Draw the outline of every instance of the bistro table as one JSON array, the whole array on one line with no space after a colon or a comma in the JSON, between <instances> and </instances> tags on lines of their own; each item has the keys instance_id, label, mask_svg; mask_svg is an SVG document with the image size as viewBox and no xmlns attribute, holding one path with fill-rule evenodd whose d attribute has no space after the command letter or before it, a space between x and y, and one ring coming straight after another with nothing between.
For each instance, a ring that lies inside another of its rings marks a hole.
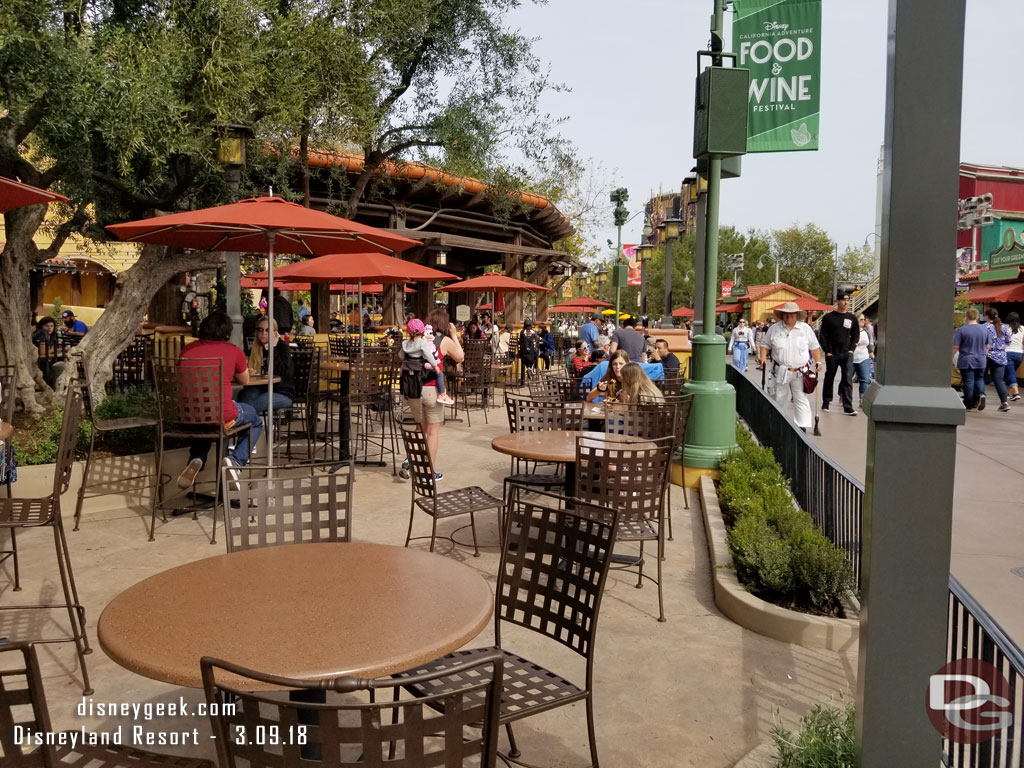
<instances>
[{"instance_id":1,"label":"bistro table","mask_svg":"<svg viewBox=\"0 0 1024 768\"><path fill-rule=\"evenodd\" d=\"M571 496L575 491L576 463L576 443L578 438L583 437L610 442L637 444L641 447L655 449L656 445L629 435L609 434L602 432L567 430L541 430L516 432L492 438L492 450L521 459L562 463L566 468L565 481L566 493Z\"/></svg>"},{"instance_id":2,"label":"bistro table","mask_svg":"<svg viewBox=\"0 0 1024 768\"><path fill-rule=\"evenodd\" d=\"M267 375L254 373L250 371L248 383L243 386L250 386L254 387L267 386L269 381ZM273 381L276 384L281 382L281 377L276 375L275 374Z\"/></svg>"},{"instance_id":3,"label":"bistro table","mask_svg":"<svg viewBox=\"0 0 1024 768\"><path fill-rule=\"evenodd\" d=\"M101 648L118 665L152 679L180 686L202 687L200 660L205 655L219 658L265 673L299 679L322 679L345 675L376 677L403 671L447 654L473 639L489 621L494 601L484 578L464 564L421 550L367 543L303 543L252 549L195 561L151 576L120 593L104 609L96 629Z\"/></svg>"}]
</instances>

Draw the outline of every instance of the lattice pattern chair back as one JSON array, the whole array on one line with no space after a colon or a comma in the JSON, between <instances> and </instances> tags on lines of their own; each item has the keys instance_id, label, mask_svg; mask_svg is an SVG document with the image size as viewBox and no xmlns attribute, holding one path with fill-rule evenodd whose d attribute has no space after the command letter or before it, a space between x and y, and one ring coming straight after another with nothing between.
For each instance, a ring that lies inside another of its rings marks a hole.
<instances>
[{"instance_id":1,"label":"lattice pattern chair back","mask_svg":"<svg viewBox=\"0 0 1024 768\"><path fill-rule=\"evenodd\" d=\"M165 423L200 428L223 427L223 382L221 374L222 360L216 359L192 358L182 361L163 359L153 361L154 374L161 417Z\"/></svg>"},{"instance_id":2,"label":"lattice pattern chair back","mask_svg":"<svg viewBox=\"0 0 1024 768\"><path fill-rule=\"evenodd\" d=\"M641 404L670 404L675 406L673 434L675 438L674 444L677 448L685 444L688 422L693 403L693 394L680 394L678 395L665 395L663 400L659 400L645 396L641 396Z\"/></svg>"},{"instance_id":3,"label":"lattice pattern chair back","mask_svg":"<svg viewBox=\"0 0 1024 768\"><path fill-rule=\"evenodd\" d=\"M409 464L409 469L411 476L413 497L419 496L431 499L436 498L437 494L434 469L427 445L426 439L421 427L417 424L401 424L404 445Z\"/></svg>"},{"instance_id":4,"label":"lattice pattern chair back","mask_svg":"<svg viewBox=\"0 0 1024 768\"><path fill-rule=\"evenodd\" d=\"M463 685L459 690L434 693L414 698L398 698L399 688L412 683L425 686L452 673L448 670L402 678L366 679L346 677L315 681L290 679L267 675L204 656L201 665L207 703L221 714L213 719L220 768L283 768L290 766L345 768L454 768L458 766L494 767L497 753L499 703L502 689L502 653L496 650L482 654L459 669ZM260 731L279 734L285 745L276 747L275 740L255 738ZM371 691L370 699L351 695L358 691ZM267 694L247 689L279 689ZM239 731L246 733L246 740L235 737ZM311 703L319 695L324 697L321 703ZM249 684L238 685L239 678Z\"/></svg>"},{"instance_id":5,"label":"lattice pattern chair back","mask_svg":"<svg viewBox=\"0 0 1024 768\"><path fill-rule=\"evenodd\" d=\"M278 545L309 542L351 542L353 463L342 464L320 463L275 467L271 473L264 467L247 466L233 470L238 476L237 484L226 476L221 484L224 489L228 552Z\"/></svg>"},{"instance_id":6,"label":"lattice pattern chair back","mask_svg":"<svg viewBox=\"0 0 1024 768\"><path fill-rule=\"evenodd\" d=\"M83 410L85 384L84 380L76 378L70 382L65 396L59 445L55 465L54 483L53 487L54 503L59 510L59 498L69 489Z\"/></svg>"},{"instance_id":7,"label":"lattice pattern chair back","mask_svg":"<svg viewBox=\"0 0 1024 768\"><path fill-rule=\"evenodd\" d=\"M522 410L522 406L528 404L532 404L537 401L533 397L509 392L505 391L505 404L509 427L511 433L519 432L518 423L518 417Z\"/></svg>"},{"instance_id":8,"label":"lattice pattern chair back","mask_svg":"<svg viewBox=\"0 0 1024 768\"><path fill-rule=\"evenodd\" d=\"M298 349L311 349L316 347L316 341L313 335L298 334L293 336L292 338Z\"/></svg>"},{"instance_id":9,"label":"lattice pattern chair back","mask_svg":"<svg viewBox=\"0 0 1024 768\"><path fill-rule=\"evenodd\" d=\"M584 501L611 506L618 510L620 523L628 525L647 520L659 520L664 508L665 489L668 477L674 437L644 441L645 447L582 436L577 439L576 460L576 485L575 496Z\"/></svg>"},{"instance_id":10,"label":"lattice pattern chair back","mask_svg":"<svg viewBox=\"0 0 1024 768\"><path fill-rule=\"evenodd\" d=\"M528 380L528 385L530 396L537 399L547 399L557 401L561 400L563 388L560 385L560 378L549 375L539 375L537 376L531 376Z\"/></svg>"},{"instance_id":11,"label":"lattice pattern chair back","mask_svg":"<svg viewBox=\"0 0 1024 768\"><path fill-rule=\"evenodd\" d=\"M534 401L528 404L520 404L520 412L516 415L518 431L569 430L581 430L583 422L583 409L584 405L582 401L570 403Z\"/></svg>"},{"instance_id":12,"label":"lattice pattern chair back","mask_svg":"<svg viewBox=\"0 0 1024 768\"><path fill-rule=\"evenodd\" d=\"M390 350L387 357L380 355L357 356L352 358L350 362L350 405L364 405L379 401L382 397L385 389L389 383L388 370L391 364L390 357Z\"/></svg>"},{"instance_id":13,"label":"lattice pattern chair back","mask_svg":"<svg viewBox=\"0 0 1024 768\"><path fill-rule=\"evenodd\" d=\"M37 656L33 646L24 642L0 644L0 760L6 768L55 768L59 765L53 745L41 745L29 751L21 740L15 740L15 726L21 726L27 732L46 734L52 731Z\"/></svg>"},{"instance_id":14,"label":"lattice pattern chair back","mask_svg":"<svg viewBox=\"0 0 1024 768\"><path fill-rule=\"evenodd\" d=\"M475 339L467 340L463 348L465 356L463 363L463 373L468 376L476 376L479 383L488 384L490 379L492 356L490 342L486 340Z\"/></svg>"},{"instance_id":15,"label":"lattice pattern chair back","mask_svg":"<svg viewBox=\"0 0 1024 768\"><path fill-rule=\"evenodd\" d=\"M110 384L116 388L120 389L142 385L146 381L148 372L148 364L153 352L153 336L149 334L137 334L129 345L118 354L113 366L113 376Z\"/></svg>"},{"instance_id":16,"label":"lattice pattern chair back","mask_svg":"<svg viewBox=\"0 0 1024 768\"><path fill-rule=\"evenodd\" d=\"M654 381L655 385L666 395L679 395L682 391L682 387L686 380L680 375L676 375L666 374L660 379Z\"/></svg>"},{"instance_id":17,"label":"lattice pattern chair back","mask_svg":"<svg viewBox=\"0 0 1024 768\"><path fill-rule=\"evenodd\" d=\"M659 401L646 403L609 403L604 406L605 420L605 433L627 435L645 438L675 437L675 422L676 404Z\"/></svg>"},{"instance_id":18,"label":"lattice pattern chair back","mask_svg":"<svg viewBox=\"0 0 1024 768\"><path fill-rule=\"evenodd\" d=\"M295 394L293 401L294 406L309 404L316 405L319 388L319 372L320 350L314 346L304 347L291 351L291 358L293 365L293 379Z\"/></svg>"},{"instance_id":19,"label":"lattice pattern chair back","mask_svg":"<svg viewBox=\"0 0 1024 768\"><path fill-rule=\"evenodd\" d=\"M330 334L328 337L329 348L332 356L349 358L358 352L358 339L348 336L340 334Z\"/></svg>"},{"instance_id":20,"label":"lattice pattern chair back","mask_svg":"<svg viewBox=\"0 0 1024 768\"><path fill-rule=\"evenodd\" d=\"M606 579L617 532L618 511L605 506L576 500L571 511L546 506L536 498L567 501L553 494L537 492L537 497L524 498L519 494L509 494L504 534L504 546L497 576L495 622L496 645L501 645L501 625L503 621L533 630L564 645L589 660Z\"/></svg>"}]
</instances>

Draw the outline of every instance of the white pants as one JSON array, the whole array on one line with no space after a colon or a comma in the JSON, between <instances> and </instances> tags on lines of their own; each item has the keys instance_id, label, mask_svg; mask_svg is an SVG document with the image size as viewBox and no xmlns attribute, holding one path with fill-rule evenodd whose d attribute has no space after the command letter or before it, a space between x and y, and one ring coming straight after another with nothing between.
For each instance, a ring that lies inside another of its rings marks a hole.
<instances>
[{"instance_id":1,"label":"white pants","mask_svg":"<svg viewBox=\"0 0 1024 768\"><path fill-rule=\"evenodd\" d=\"M775 395L776 401L784 406L791 400L793 404L793 418L798 427L806 428L812 427L813 423L810 403L807 395L803 390L803 377L800 373L790 372L783 368L775 368L779 376L775 382Z\"/></svg>"}]
</instances>

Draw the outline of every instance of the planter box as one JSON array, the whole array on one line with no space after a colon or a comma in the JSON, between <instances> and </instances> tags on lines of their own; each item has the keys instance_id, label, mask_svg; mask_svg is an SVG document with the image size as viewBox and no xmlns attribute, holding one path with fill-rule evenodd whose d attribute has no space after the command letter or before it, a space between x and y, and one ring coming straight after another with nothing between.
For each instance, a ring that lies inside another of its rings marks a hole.
<instances>
[{"instance_id":1,"label":"planter box","mask_svg":"<svg viewBox=\"0 0 1024 768\"><path fill-rule=\"evenodd\" d=\"M727 533L713 480L704 476L701 480L700 492L711 565L716 605L725 615L738 624L758 633L781 641L815 649L846 650L857 644L859 634L859 620L833 618L811 615L783 608L762 600L749 592L739 583L728 545Z\"/></svg>"}]
</instances>

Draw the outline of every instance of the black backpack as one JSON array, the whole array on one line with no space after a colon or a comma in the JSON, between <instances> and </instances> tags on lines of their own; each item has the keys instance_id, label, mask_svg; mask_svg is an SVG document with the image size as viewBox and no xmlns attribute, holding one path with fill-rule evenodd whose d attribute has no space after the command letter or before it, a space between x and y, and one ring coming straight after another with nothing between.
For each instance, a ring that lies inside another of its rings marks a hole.
<instances>
[{"instance_id":1,"label":"black backpack","mask_svg":"<svg viewBox=\"0 0 1024 768\"><path fill-rule=\"evenodd\" d=\"M539 355L539 351L538 338L536 334L520 334L520 345L519 349L521 358L528 361L533 361L537 359Z\"/></svg>"}]
</instances>

